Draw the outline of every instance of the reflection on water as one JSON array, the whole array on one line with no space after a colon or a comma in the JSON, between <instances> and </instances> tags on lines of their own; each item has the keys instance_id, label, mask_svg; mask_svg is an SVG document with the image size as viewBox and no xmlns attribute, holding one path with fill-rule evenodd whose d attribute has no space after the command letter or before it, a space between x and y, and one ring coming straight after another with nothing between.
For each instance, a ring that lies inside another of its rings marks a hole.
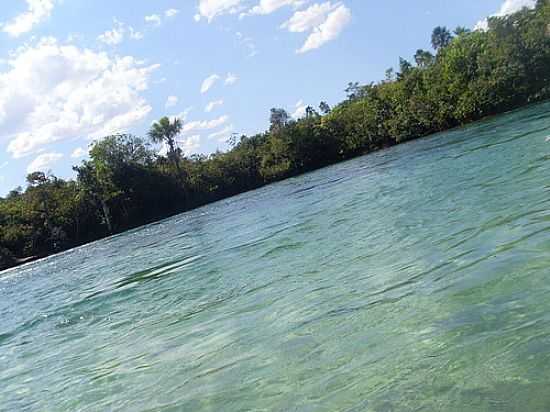
<instances>
[{"instance_id":1,"label":"reflection on water","mask_svg":"<svg viewBox=\"0 0 550 412\"><path fill-rule=\"evenodd\" d=\"M550 156L550 108L547 104L383 151L249 193L3 273L0 279L0 410L242 411L246 410L341 411L550 411Z\"/></svg>"}]
</instances>

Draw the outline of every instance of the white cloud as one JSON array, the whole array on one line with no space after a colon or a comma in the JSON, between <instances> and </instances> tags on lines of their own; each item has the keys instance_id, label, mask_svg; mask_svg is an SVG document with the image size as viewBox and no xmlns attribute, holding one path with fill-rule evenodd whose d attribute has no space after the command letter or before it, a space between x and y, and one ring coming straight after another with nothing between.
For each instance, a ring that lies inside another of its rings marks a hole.
<instances>
[{"instance_id":1,"label":"white cloud","mask_svg":"<svg viewBox=\"0 0 550 412\"><path fill-rule=\"evenodd\" d=\"M223 105L224 101L221 99L213 101L212 101L207 104L205 108L205 112L210 113L208 112L212 112L216 107Z\"/></svg>"},{"instance_id":2,"label":"white cloud","mask_svg":"<svg viewBox=\"0 0 550 412\"><path fill-rule=\"evenodd\" d=\"M210 23L214 17L220 16L224 14L232 14L237 13L240 9L241 4L243 0L199 0L199 8L198 12L195 16L195 21L200 21L204 17Z\"/></svg>"},{"instance_id":3,"label":"white cloud","mask_svg":"<svg viewBox=\"0 0 550 412\"><path fill-rule=\"evenodd\" d=\"M486 18L477 23L474 27L474 30L485 31L487 31L489 28L488 19Z\"/></svg>"},{"instance_id":4,"label":"white cloud","mask_svg":"<svg viewBox=\"0 0 550 412\"><path fill-rule=\"evenodd\" d=\"M164 13L167 18L175 17L178 13L179 15L179 10L177 9L172 8L167 10L166 9L165 13Z\"/></svg>"},{"instance_id":5,"label":"white cloud","mask_svg":"<svg viewBox=\"0 0 550 412\"><path fill-rule=\"evenodd\" d=\"M134 30L133 27L129 26L129 35L131 39L136 40L140 40L144 38L144 37L143 33Z\"/></svg>"},{"instance_id":6,"label":"white cloud","mask_svg":"<svg viewBox=\"0 0 550 412\"><path fill-rule=\"evenodd\" d=\"M32 30L33 26L34 26L49 18L54 7L54 0L26 0L28 9L27 10L10 21L1 25L1 30L13 37L17 37Z\"/></svg>"},{"instance_id":7,"label":"white cloud","mask_svg":"<svg viewBox=\"0 0 550 412\"><path fill-rule=\"evenodd\" d=\"M44 153L35 158L27 167L27 173L38 172L36 171L46 172L54 164L64 157L62 153Z\"/></svg>"},{"instance_id":8,"label":"white cloud","mask_svg":"<svg viewBox=\"0 0 550 412\"><path fill-rule=\"evenodd\" d=\"M200 147L201 140L201 136L199 135L193 135L178 141L179 146L182 150L186 156L188 156L192 154L197 152Z\"/></svg>"},{"instance_id":9,"label":"white cloud","mask_svg":"<svg viewBox=\"0 0 550 412\"><path fill-rule=\"evenodd\" d=\"M159 26L163 23L163 19L162 14L155 14L157 13L145 16L145 20L146 22L158 27ZM180 12L178 9L173 8L169 9L168 9L163 13L164 17L168 18L172 18L176 16Z\"/></svg>"},{"instance_id":10,"label":"white cloud","mask_svg":"<svg viewBox=\"0 0 550 412\"><path fill-rule=\"evenodd\" d=\"M326 19L327 15L341 4L333 4L329 1L321 4L317 3L304 10L295 12L291 18L281 25L281 28L286 29L290 32L305 32L321 25Z\"/></svg>"},{"instance_id":11,"label":"white cloud","mask_svg":"<svg viewBox=\"0 0 550 412\"><path fill-rule=\"evenodd\" d=\"M329 13L325 21L318 26L314 27L312 32L306 40L305 44L296 53L304 53L319 48L328 42L337 38L344 28L348 25L351 20L351 12L345 5L341 4L336 9Z\"/></svg>"},{"instance_id":12,"label":"white cloud","mask_svg":"<svg viewBox=\"0 0 550 412\"><path fill-rule=\"evenodd\" d=\"M184 124L182 132L184 133L188 133L193 131L206 130L214 129L226 123L229 119L229 115L223 115L216 119L208 121L195 121L189 122Z\"/></svg>"},{"instance_id":13,"label":"white cloud","mask_svg":"<svg viewBox=\"0 0 550 412\"><path fill-rule=\"evenodd\" d=\"M150 23L156 26L160 26L162 22L162 18L157 14L153 14L151 15L145 16L145 21L148 23Z\"/></svg>"},{"instance_id":14,"label":"white cloud","mask_svg":"<svg viewBox=\"0 0 550 412\"><path fill-rule=\"evenodd\" d=\"M225 126L222 130L210 134L208 137L210 139L215 139L219 142L221 143L225 142L231 137L234 127L232 124Z\"/></svg>"},{"instance_id":15,"label":"white cloud","mask_svg":"<svg viewBox=\"0 0 550 412\"><path fill-rule=\"evenodd\" d=\"M115 21L115 27L111 30L109 30L98 36L98 40L106 44L111 45L115 45L119 44L123 41L124 37L124 29L121 22Z\"/></svg>"},{"instance_id":16,"label":"white cloud","mask_svg":"<svg viewBox=\"0 0 550 412\"><path fill-rule=\"evenodd\" d=\"M291 6L297 8L301 6L307 2L307 0L259 0L261 1L244 15L265 15L270 14L281 8L285 6Z\"/></svg>"},{"instance_id":17,"label":"white cloud","mask_svg":"<svg viewBox=\"0 0 550 412\"><path fill-rule=\"evenodd\" d=\"M239 80L239 77L232 73L228 73L226 76L224 83L226 86L233 85Z\"/></svg>"},{"instance_id":18,"label":"white cloud","mask_svg":"<svg viewBox=\"0 0 550 412\"><path fill-rule=\"evenodd\" d=\"M295 105L295 111L293 112L291 116L295 119L297 119L301 118L305 116L306 112L307 105L304 104L303 100L299 100Z\"/></svg>"},{"instance_id":19,"label":"white cloud","mask_svg":"<svg viewBox=\"0 0 550 412\"><path fill-rule=\"evenodd\" d=\"M201 94L207 93L220 78L220 76L216 74L212 74L212 75L206 78L203 82L201 86L201 91L200 89Z\"/></svg>"},{"instance_id":20,"label":"white cloud","mask_svg":"<svg viewBox=\"0 0 550 412\"><path fill-rule=\"evenodd\" d=\"M178 97L176 96L169 96L165 104L165 108L168 108L176 106L178 102Z\"/></svg>"},{"instance_id":21,"label":"white cloud","mask_svg":"<svg viewBox=\"0 0 550 412\"><path fill-rule=\"evenodd\" d=\"M134 30L134 28L114 19L114 25L113 29L106 31L97 37L98 41L102 42L108 45L114 46L119 44L124 40L126 36L134 40L140 40L144 37L142 33Z\"/></svg>"},{"instance_id":22,"label":"white cloud","mask_svg":"<svg viewBox=\"0 0 550 412\"><path fill-rule=\"evenodd\" d=\"M203 17L207 19L208 22L210 22L216 17L225 14L233 14L238 12L241 6L242 0L200 0L199 3L198 12L195 16L195 21L200 21Z\"/></svg>"},{"instance_id":23,"label":"white cloud","mask_svg":"<svg viewBox=\"0 0 550 412\"><path fill-rule=\"evenodd\" d=\"M536 5L536 0L505 0L501 6L498 12L492 15L491 17L503 17L516 12L524 8L528 8L533 9ZM479 21L474 28L476 30L481 30L485 31L489 28L487 19L482 19L484 20Z\"/></svg>"},{"instance_id":24,"label":"white cloud","mask_svg":"<svg viewBox=\"0 0 550 412\"><path fill-rule=\"evenodd\" d=\"M84 149L80 147L79 147L75 149L74 150L71 155L71 158L79 158L84 157L87 153L88 152Z\"/></svg>"},{"instance_id":25,"label":"white cloud","mask_svg":"<svg viewBox=\"0 0 550 412\"><path fill-rule=\"evenodd\" d=\"M145 66L133 57L111 57L107 53L78 48L74 45L63 45L53 38L44 38L35 45L21 48L10 60L8 70L0 73L0 139L11 139L6 150L16 158L37 152L44 146L61 140L83 137L94 138L124 130L146 117L152 108L140 94L147 89L151 74L159 65Z\"/></svg>"},{"instance_id":26,"label":"white cloud","mask_svg":"<svg viewBox=\"0 0 550 412\"><path fill-rule=\"evenodd\" d=\"M516 12L524 8L534 8L536 5L536 0L506 0L501 7L501 8L497 14L501 16L508 15Z\"/></svg>"}]
</instances>

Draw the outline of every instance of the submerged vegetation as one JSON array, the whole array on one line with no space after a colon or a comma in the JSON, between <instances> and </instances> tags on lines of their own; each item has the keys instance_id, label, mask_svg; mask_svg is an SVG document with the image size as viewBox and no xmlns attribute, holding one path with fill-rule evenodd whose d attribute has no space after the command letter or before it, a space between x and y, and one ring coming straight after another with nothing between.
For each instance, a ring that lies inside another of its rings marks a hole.
<instances>
[{"instance_id":1,"label":"submerged vegetation","mask_svg":"<svg viewBox=\"0 0 550 412\"><path fill-rule=\"evenodd\" d=\"M232 149L224 153L186 157L178 147L176 139L183 126L180 121L164 118L154 124L148 134L148 140L126 134L109 136L94 143L90 149L90 159L74 167L77 179L68 181L40 172L28 174L26 190L16 189L0 200L0 270L14 265L25 259L44 256L116 233L279 180L392 145L464 124L498 113L550 98L550 1L539 0L534 10L525 9L510 16L489 18L487 31L472 31L459 27L452 33L445 27L436 27L431 38L435 52L417 50L413 62L400 58L398 71L388 70L384 81L364 85L350 83L346 89L347 99L333 108L322 102L317 110L309 106L303 119L293 121L284 109L272 109L269 129L263 133L231 139ZM166 156L159 156L147 141L166 144L168 150Z\"/></svg>"}]
</instances>

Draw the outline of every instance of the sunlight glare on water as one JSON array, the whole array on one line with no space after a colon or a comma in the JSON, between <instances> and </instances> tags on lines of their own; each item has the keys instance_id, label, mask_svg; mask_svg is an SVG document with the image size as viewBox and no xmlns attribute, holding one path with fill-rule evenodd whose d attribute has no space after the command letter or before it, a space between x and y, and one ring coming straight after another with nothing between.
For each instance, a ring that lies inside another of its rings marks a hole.
<instances>
[{"instance_id":1,"label":"sunlight glare on water","mask_svg":"<svg viewBox=\"0 0 550 412\"><path fill-rule=\"evenodd\" d=\"M248 411L550 411L550 127L550 103L508 114L467 127L402 145L257 190L0 274L0 409L8 411Z\"/></svg>"}]
</instances>

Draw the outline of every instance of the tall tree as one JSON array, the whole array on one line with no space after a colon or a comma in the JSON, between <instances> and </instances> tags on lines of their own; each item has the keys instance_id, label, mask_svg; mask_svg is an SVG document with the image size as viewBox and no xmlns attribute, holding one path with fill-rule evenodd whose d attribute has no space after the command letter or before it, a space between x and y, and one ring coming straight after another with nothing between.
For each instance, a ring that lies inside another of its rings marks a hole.
<instances>
[{"instance_id":1,"label":"tall tree","mask_svg":"<svg viewBox=\"0 0 550 412\"><path fill-rule=\"evenodd\" d=\"M330 113L331 109L329 105L324 101L321 101L319 105L319 110L320 110L322 114L326 115Z\"/></svg>"},{"instance_id":2,"label":"tall tree","mask_svg":"<svg viewBox=\"0 0 550 412\"><path fill-rule=\"evenodd\" d=\"M178 118L171 120L167 117L163 117L152 125L148 133L149 138L155 143L163 143L168 145L168 158L174 165L180 177L182 177L182 171L180 166L181 150L177 146L176 137L182 132L183 125L180 119Z\"/></svg>"},{"instance_id":3,"label":"tall tree","mask_svg":"<svg viewBox=\"0 0 550 412\"><path fill-rule=\"evenodd\" d=\"M315 116L318 116L318 114L312 106L307 106L306 109L306 118L311 118Z\"/></svg>"},{"instance_id":4,"label":"tall tree","mask_svg":"<svg viewBox=\"0 0 550 412\"><path fill-rule=\"evenodd\" d=\"M359 83L360 82L349 82L347 87L345 90L348 100L352 101L361 97L361 87Z\"/></svg>"},{"instance_id":5,"label":"tall tree","mask_svg":"<svg viewBox=\"0 0 550 412\"><path fill-rule=\"evenodd\" d=\"M391 67L385 71L385 81L387 82L391 82L395 80L395 72L393 68Z\"/></svg>"},{"instance_id":6,"label":"tall tree","mask_svg":"<svg viewBox=\"0 0 550 412\"><path fill-rule=\"evenodd\" d=\"M434 29L431 37L431 41L432 47L436 50L447 47L453 39L451 32L444 26L439 26Z\"/></svg>"},{"instance_id":7,"label":"tall tree","mask_svg":"<svg viewBox=\"0 0 550 412\"><path fill-rule=\"evenodd\" d=\"M153 153L141 138L126 134L120 134L106 137L94 143L90 150L90 160L82 162L80 166L73 167L77 173L80 186L87 196L95 202L101 211L103 221L110 233L114 232L116 225L113 219L113 210L124 209L132 190L128 187L135 168L151 167L153 159Z\"/></svg>"},{"instance_id":8,"label":"tall tree","mask_svg":"<svg viewBox=\"0 0 550 412\"><path fill-rule=\"evenodd\" d=\"M280 131L285 126L286 126L290 118L290 116L285 109L281 108L272 108L270 114L270 127L272 131Z\"/></svg>"},{"instance_id":9,"label":"tall tree","mask_svg":"<svg viewBox=\"0 0 550 412\"><path fill-rule=\"evenodd\" d=\"M399 69L400 73L399 74L399 79L408 75L412 69L412 64L407 60L401 57L399 59Z\"/></svg>"}]
</instances>

